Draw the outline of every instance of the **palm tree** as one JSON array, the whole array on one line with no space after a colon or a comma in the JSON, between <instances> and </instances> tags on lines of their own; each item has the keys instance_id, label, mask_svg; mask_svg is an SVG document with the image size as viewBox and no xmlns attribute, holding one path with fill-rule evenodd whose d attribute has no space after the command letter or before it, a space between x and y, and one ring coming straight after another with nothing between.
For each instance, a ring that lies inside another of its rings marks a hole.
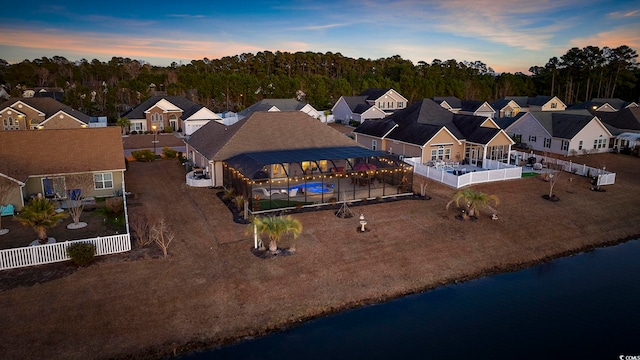
<instances>
[{"instance_id":1,"label":"palm tree","mask_svg":"<svg viewBox=\"0 0 640 360\"><path fill-rule=\"evenodd\" d=\"M269 251L273 252L277 252L277 243L283 235L291 233L294 239L295 239L299 236L302 230L302 225L299 220L295 219L290 215L282 216L276 216L256 217L252 218L251 223L247 230L253 230L254 225L260 234L266 233L269 237L270 242L269 245ZM295 251L295 244L290 247L290 251Z\"/></svg>"},{"instance_id":2,"label":"palm tree","mask_svg":"<svg viewBox=\"0 0 640 360\"><path fill-rule=\"evenodd\" d=\"M126 127L127 129L130 125L131 124L129 119L125 117L119 117L116 122L116 125L121 127L122 133L122 135L126 135Z\"/></svg>"},{"instance_id":3,"label":"palm tree","mask_svg":"<svg viewBox=\"0 0 640 360\"><path fill-rule=\"evenodd\" d=\"M446 206L447 210L452 203L455 203L460 208L461 203L465 206L469 217L478 217L480 213L479 208L482 207L486 207L495 213L496 212L494 208L489 205L492 204L497 207L499 200L496 195L491 195L468 188L466 189L455 192L453 198Z\"/></svg>"},{"instance_id":4,"label":"palm tree","mask_svg":"<svg viewBox=\"0 0 640 360\"><path fill-rule=\"evenodd\" d=\"M20 223L26 226L31 226L36 232L41 243L44 244L47 242L47 229L56 226L59 221L66 218L67 214L64 212L57 213L52 202L40 196L29 201L23 208L19 215L17 216Z\"/></svg>"}]
</instances>

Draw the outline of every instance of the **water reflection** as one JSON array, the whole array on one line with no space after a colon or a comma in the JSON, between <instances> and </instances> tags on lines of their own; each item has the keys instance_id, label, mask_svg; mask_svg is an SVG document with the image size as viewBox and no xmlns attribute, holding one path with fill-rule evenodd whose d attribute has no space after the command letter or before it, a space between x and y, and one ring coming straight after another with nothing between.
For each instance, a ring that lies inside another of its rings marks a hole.
<instances>
[{"instance_id":1,"label":"water reflection","mask_svg":"<svg viewBox=\"0 0 640 360\"><path fill-rule=\"evenodd\" d=\"M296 328L239 344L183 357L189 359L411 359L618 359L621 354L640 355L639 327L640 311L637 305L640 298L640 239L620 245L553 261L520 271L487 277L410 296L383 304L369 306L305 323Z\"/></svg>"}]
</instances>

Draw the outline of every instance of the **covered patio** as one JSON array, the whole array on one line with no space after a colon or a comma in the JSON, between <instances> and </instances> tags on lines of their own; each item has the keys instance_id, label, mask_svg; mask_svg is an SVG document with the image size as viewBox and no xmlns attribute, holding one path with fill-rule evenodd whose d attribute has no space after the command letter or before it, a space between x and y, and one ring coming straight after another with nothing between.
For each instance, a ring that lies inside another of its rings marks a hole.
<instances>
[{"instance_id":1,"label":"covered patio","mask_svg":"<svg viewBox=\"0 0 640 360\"><path fill-rule=\"evenodd\" d=\"M412 193L413 168L395 156L357 146L344 147L319 148L246 153L235 156L223 162L224 188L233 188L236 194L243 195L249 202L249 209L254 213L290 207L298 207L392 196Z\"/></svg>"}]
</instances>

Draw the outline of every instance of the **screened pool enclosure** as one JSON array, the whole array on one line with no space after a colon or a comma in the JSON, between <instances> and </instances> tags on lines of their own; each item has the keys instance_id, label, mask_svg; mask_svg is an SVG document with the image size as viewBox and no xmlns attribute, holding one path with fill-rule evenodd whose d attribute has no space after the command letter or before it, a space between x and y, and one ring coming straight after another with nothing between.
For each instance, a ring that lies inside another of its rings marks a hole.
<instances>
[{"instance_id":1,"label":"screened pool enclosure","mask_svg":"<svg viewBox=\"0 0 640 360\"><path fill-rule=\"evenodd\" d=\"M226 189L233 188L235 193L248 200L249 209L253 212L259 212L290 207L310 206L337 202L359 200L411 194L413 179L412 167L400 160L398 156L354 146L348 147L320 148L244 153L233 157L223 162L223 182Z\"/></svg>"}]
</instances>

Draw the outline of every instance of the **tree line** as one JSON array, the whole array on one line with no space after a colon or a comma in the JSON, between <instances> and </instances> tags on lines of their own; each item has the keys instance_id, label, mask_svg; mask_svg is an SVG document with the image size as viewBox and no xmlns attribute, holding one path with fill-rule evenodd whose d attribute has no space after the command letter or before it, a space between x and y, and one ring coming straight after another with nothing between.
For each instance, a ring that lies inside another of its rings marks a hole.
<instances>
[{"instance_id":1,"label":"tree line","mask_svg":"<svg viewBox=\"0 0 640 360\"><path fill-rule=\"evenodd\" d=\"M338 53L331 53L262 51L255 54L247 53L215 59L192 60L189 64L173 63L167 67L153 66L143 61L116 57L106 62L95 59L72 61L60 56L47 57L10 64L0 58L0 82L12 96L20 96L23 90L38 87L56 87L64 90L63 103L93 116L107 116L112 123L125 111L157 93L184 96L217 112L241 110L264 98L295 98L309 103L319 110L329 109L342 95L356 95L367 88L394 88L411 101L438 96L455 96L464 100L492 101L507 96L555 95L568 104L578 103L595 97L617 97L629 101L638 101L640 94L638 79L640 75L636 51L626 46L614 48L589 46L584 48L572 48L559 58L553 57L543 66L532 66L529 70L533 75L526 75L520 72L496 74L493 69L480 61L434 60L430 63L420 61L416 64L397 55L378 59L350 58Z\"/></svg>"}]
</instances>

